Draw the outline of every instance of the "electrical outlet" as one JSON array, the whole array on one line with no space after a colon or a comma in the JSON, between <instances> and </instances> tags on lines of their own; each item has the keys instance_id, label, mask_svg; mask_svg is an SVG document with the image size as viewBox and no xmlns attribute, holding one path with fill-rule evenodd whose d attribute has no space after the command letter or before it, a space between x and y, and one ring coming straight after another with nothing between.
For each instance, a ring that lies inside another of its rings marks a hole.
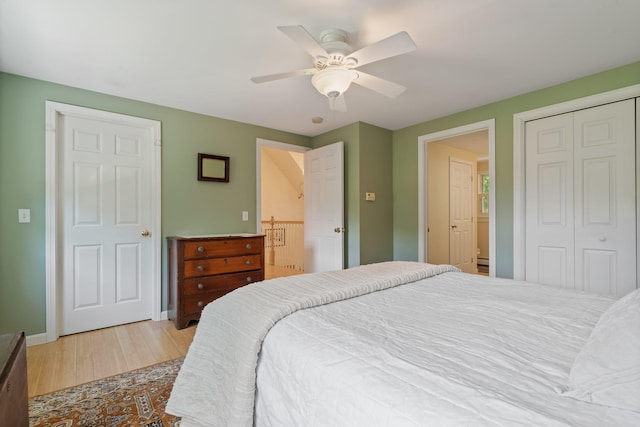
<instances>
[{"instance_id":1,"label":"electrical outlet","mask_svg":"<svg viewBox=\"0 0 640 427\"><path fill-rule=\"evenodd\" d=\"M242 221L248 221L249 219L249 215L248 211L242 211Z\"/></svg>"},{"instance_id":2,"label":"electrical outlet","mask_svg":"<svg viewBox=\"0 0 640 427\"><path fill-rule=\"evenodd\" d=\"M19 209L18 212L18 222L21 223L30 223L30 209Z\"/></svg>"}]
</instances>

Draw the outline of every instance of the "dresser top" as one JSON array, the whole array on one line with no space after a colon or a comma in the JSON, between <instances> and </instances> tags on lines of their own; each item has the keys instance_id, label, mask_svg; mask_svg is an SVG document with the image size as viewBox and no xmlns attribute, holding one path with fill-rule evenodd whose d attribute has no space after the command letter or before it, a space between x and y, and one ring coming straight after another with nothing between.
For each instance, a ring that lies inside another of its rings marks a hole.
<instances>
[{"instance_id":1,"label":"dresser top","mask_svg":"<svg viewBox=\"0 0 640 427\"><path fill-rule=\"evenodd\" d=\"M22 333L12 333L0 335L0 380L3 380L5 375L6 375L5 370L12 355L16 350L17 345L23 335Z\"/></svg>"},{"instance_id":2,"label":"dresser top","mask_svg":"<svg viewBox=\"0 0 640 427\"><path fill-rule=\"evenodd\" d=\"M265 236L261 234L241 233L227 233L225 234L216 234L194 235L168 236L167 239L174 239L187 240L194 239L192 240L205 239L210 239L241 238L252 238Z\"/></svg>"}]
</instances>

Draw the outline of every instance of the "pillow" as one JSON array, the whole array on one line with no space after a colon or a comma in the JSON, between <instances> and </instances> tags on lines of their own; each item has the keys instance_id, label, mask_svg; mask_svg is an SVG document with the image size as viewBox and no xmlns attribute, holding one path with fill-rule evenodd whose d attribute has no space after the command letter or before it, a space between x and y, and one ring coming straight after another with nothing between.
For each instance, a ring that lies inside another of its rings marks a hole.
<instances>
[{"instance_id":1,"label":"pillow","mask_svg":"<svg viewBox=\"0 0 640 427\"><path fill-rule=\"evenodd\" d=\"M623 409L640 412L640 288L618 300L602 314L586 343L576 357L570 372L570 388L566 395L588 402Z\"/></svg>"}]
</instances>

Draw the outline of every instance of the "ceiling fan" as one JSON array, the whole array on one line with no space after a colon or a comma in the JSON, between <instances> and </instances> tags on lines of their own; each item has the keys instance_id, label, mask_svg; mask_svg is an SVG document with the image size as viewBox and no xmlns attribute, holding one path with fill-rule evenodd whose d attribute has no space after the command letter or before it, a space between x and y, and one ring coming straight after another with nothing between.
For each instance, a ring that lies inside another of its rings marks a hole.
<instances>
[{"instance_id":1,"label":"ceiling fan","mask_svg":"<svg viewBox=\"0 0 640 427\"><path fill-rule=\"evenodd\" d=\"M303 26L281 26L277 28L307 51L314 58L314 67L295 71L255 77L250 79L257 84L291 77L311 75L311 81L316 90L328 98L330 109L345 112L346 108L344 93L349 87L352 82L391 98L399 96L406 88L390 81L356 70L358 67L415 50L416 46L410 36L405 32L398 33L354 52L352 47L347 43L347 33L339 29L332 29L321 32L319 43Z\"/></svg>"}]
</instances>

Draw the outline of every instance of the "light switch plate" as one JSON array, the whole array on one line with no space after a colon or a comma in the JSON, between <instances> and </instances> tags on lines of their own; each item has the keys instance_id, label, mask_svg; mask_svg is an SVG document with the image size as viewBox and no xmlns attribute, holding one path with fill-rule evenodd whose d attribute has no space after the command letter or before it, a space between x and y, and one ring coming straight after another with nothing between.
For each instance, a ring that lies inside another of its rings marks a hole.
<instances>
[{"instance_id":1,"label":"light switch plate","mask_svg":"<svg viewBox=\"0 0 640 427\"><path fill-rule=\"evenodd\" d=\"M365 195L365 200L368 201L375 201L376 199L376 197L375 193L371 192L366 192Z\"/></svg>"},{"instance_id":2,"label":"light switch plate","mask_svg":"<svg viewBox=\"0 0 640 427\"><path fill-rule=\"evenodd\" d=\"M247 221L249 220L249 216L248 211L242 211L242 221Z\"/></svg>"},{"instance_id":3,"label":"light switch plate","mask_svg":"<svg viewBox=\"0 0 640 427\"><path fill-rule=\"evenodd\" d=\"M18 212L18 222L21 223L30 223L30 209L19 209Z\"/></svg>"}]
</instances>

